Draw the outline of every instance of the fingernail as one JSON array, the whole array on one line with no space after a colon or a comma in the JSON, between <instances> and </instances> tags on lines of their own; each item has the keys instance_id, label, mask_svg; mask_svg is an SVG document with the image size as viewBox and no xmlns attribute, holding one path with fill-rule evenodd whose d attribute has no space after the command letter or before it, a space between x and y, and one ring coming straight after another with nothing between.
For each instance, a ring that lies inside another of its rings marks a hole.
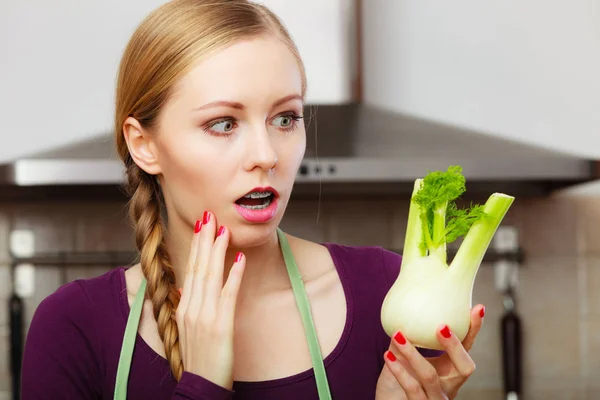
<instances>
[{"instance_id":1,"label":"fingernail","mask_svg":"<svg viewBox=\"0 0 600 400\"><path fill-rule=\"evenodd\" d=\"M387 357L390 361L394 362L396 361L396 357L395 356L391 351L388 351L386 355Z\"/></svg>"},{"instance_id":2,"label":"fingernail","mask_svg":"<svg viewBox=\"0 0 600 400\"><path fill-rule=\"evenodd\" d=\"M179 288L178 291L181 297L183 289L184 288Z\"/></svg>"},{"instance_id":3,"label":"fingernail","mask_svg":"<svg viewBox=\"0 0 600 400\"><path fill-rule=\"evenodd\" d=\"M446 325L441 329L440 333L441 331L442 336L446 338L450 338L451 336L451 332L448 326Z\"/></svg>"},{"instance_id":4,"label":"fingernail","mask_svg":"<svg viewBox=\"0 0 600 400\"><path fill-rule=\"evenodd\" d=\"M205 211L203 215L203 224L207 224L210 220L210 213L207 211Z\"/></svg>"},{"instance_id":5,"label":"fingernail","mask_svg":"<svg viewBox=\"0 0 600 400\"><path fill-rule=\"evenodd\" d=\"M399 332L397 332L394 337L394 338L399 344L404 345L406 342L406 340L404 336Z\"/></svg>"},{"instance_id":6,"label":"fingernail","mask_svg":"<svg viewBox=\"0 0 600 400\"><path fill-rule=\"evenodd\" d=\"M218 233L217 237L218 236L222 235L225 231L226 228L223 226L221 226L218 232Z\"/></svg>"},{"instance_id":7,"label":"fingernail","mask_svg":"<svg viewBox=\"0 0 600 400\"><path fill-rule=\"evenodd\" d=\"M202 225L201 221L199 220L197 220L195 226L195 230L194 228L195 233L196 233L200 232Z\"/></svg>"},{"instance_id":8,"label":"fingernail","mask_svg":"<svg viewBox=\"0 0 600 400\"><path fill-rule=\"evenodd\" d=\"M241 261L242 257L243 257L243 253L242 252L238 252L236 256L235 262L237 262Z\"/></svg>"},{"instance_id":9,"label":"fingernail","mask_svg":"<svg viewBox=\"0 0 600 400\"><path fill-rule=\"evenodd\" d=\"M485 314L485 306L483 306L480 311L479 314L481 318L483 318Z\"/></svg>"}]
</instances>

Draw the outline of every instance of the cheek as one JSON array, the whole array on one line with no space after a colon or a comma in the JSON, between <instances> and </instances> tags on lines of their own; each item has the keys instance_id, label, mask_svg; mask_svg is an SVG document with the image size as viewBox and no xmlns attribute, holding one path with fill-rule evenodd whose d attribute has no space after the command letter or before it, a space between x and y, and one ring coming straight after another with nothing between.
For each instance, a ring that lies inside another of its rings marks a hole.
<instances>
[{"instance_id":1,"label":"cheek","mask_svg":"<svg viewBox=\"0 0 600 400\"><path fill-rule=\"evenodd\" d=\"M223 169L221 167L222 159L215 156L216 152L212 152L200 151L197 147L191 146L183 146L175 151L165 152L165 157L161 157L161 167L166 183L169 187L170 191L184 197L186 193L194 196L198 196L211 191L218 183L222 178Z\"/></svg>"},{"instance_id":2,"label":"cheek","mask_svg":"<svg viewBox=\"0 0 600 400\"><path fill-rule=\"evenodd\" d=\"M293 138L280 156L280 160L285 160L286 168L290 168L290 173L295 174L301 163L305 153L306 145L306 136L304 132L299 132L299 134Z\"/></svg>"}]
</instances>

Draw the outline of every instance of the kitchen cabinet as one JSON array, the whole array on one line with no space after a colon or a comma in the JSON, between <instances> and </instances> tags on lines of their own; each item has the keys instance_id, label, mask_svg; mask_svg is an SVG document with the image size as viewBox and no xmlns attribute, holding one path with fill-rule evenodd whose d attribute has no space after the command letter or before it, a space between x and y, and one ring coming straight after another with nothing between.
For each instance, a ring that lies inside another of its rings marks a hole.
<instances>
[{"instance_id":1,"label":"kitchen cabinet","mask_svg":"<svg viewBox=\"0 0 600 400\"><path fill-rule=\"evenodd\" d=\"M402 113L470 129L479 132L591 158L600 158L600 33L600 8L596 0L576 0L565 2L551 2L540 0L524 2L495 0L491 1L458 0L450 2L394 0L370 0L362 3L362 60L365 103Z\"/></svg>"},{"instance_id":2,"label":"kitchen cabinet","mask_svg":"<svg viewBox=\"0 0 600 400\"><path fill-rule=\"evenodd\" d=\"M50 2L42 0L3 0L0 4L0 46L2 50L0 104L4 145L0 147L0 163L105 136L108 140L112 127L115 76L122 51L135 27L147 13L164 2L164 0L96 1L61 0ZM355 8L353 0L266 0L262 2L278 13L297 42L305 62L308 75L307 102L311 104L331 104L353 101L354 48L351 43Z\"/></svg>"}]
</instances>

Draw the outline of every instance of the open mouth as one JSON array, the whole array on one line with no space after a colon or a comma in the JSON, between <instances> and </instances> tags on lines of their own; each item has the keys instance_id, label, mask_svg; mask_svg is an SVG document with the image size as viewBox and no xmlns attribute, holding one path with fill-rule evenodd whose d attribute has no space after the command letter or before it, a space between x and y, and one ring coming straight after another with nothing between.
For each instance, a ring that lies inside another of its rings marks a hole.
<instances>
[{"instance_id":1,"label":"open mouth","mask_svg":"<svg viewBox=\"0 0 600 400\"><path fill-rule=\"evenodd\" d=\"M251 210L259 210L267 208L274 201L276 196L274 192L268 189L269 190L252 191L236 201L236 204L244 208Z\"/></svg>"}]
</instances>

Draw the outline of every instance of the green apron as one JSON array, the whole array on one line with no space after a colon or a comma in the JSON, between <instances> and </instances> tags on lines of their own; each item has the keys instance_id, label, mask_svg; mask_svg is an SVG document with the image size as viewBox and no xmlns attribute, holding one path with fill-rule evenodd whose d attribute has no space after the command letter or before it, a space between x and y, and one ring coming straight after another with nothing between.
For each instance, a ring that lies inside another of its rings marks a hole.
<instances>
[{"instance_id":1,"label":"green apron","mask_svg":"<svg viewBox=\"0 0 600 400\"><path fill-rule=\"evenodd\" d=\"M302 319L312 361L319 396L319 400L330 400L331 396L321 352L312 317L308 298L294 257L284 234L278 227L277 231L279 242L299 311ZM114 400L126 400L127 394L127 387L133 352L143 305L147 280L143 279L130 311L124 335L117 372L114 395Z\"/></svg>"}]
</instances>

